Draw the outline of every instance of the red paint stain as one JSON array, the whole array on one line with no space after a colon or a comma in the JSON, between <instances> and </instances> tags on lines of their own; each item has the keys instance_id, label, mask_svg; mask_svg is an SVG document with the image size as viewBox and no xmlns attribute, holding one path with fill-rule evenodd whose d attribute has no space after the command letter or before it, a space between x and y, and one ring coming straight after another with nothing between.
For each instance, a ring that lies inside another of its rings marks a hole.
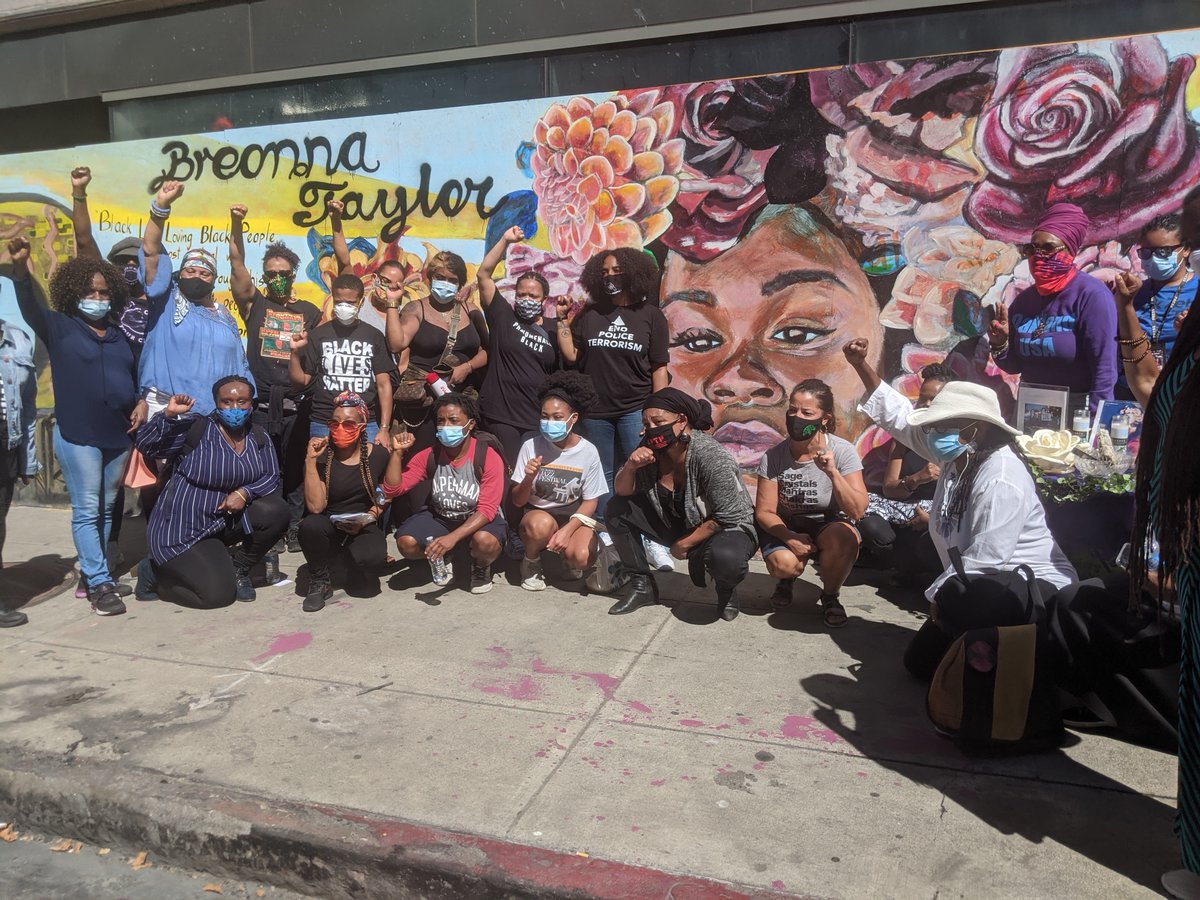
<instances>
[{"instance_id":1,"label":"red paint stain","mask_svg":"<svg viewBox=\"0 0 1200 900\"><path fill-rule=\"evenodd\" d=\"M804 716L786 716L780 728L780 733L783 737L804 740L814 739L829 743L835 743L841 740L837 734L831 730L813 726L819 724L812 717Z\"/></svg>"},{"instance_id":2,"label":"red paint stain","mask_svg":"<svg viewBox=\"0 0 1200 900\"><path fill-rule=\"evenodd\" d=\"M686 727L705 727L706 723L702 721L693 719L679 719L679 724Z\"/></svg>"},{"instance_id":3,"label":"red paint stain","mask_svg":"<svg viewBox=\"0 0 1200 900\"><path fill-rule=\"evenodd\" d=\"M491 694L502 695L514 700L533 700L539 698L542 693L542 687L529 676L523 676L515 682L497 682L493 683L477 682L473 686L482 692Z\"/></svg>"},{"instance_id":4,"label":"red paint stain","mask_svg":"<svg viewBox=\"0 0 1200 900\"><path fill-rule=\"evenodd\" d=\"M598 815L596 816L595 817L595 821L600 822L604 821L606 817L602 815Z\"/></svg>"},{"instance_id":5,"label":"red paint stain","mask_svg":"<svg viewBox=\"0 0 1200 900\"><path fill-rule=\"evenodd\" d=\"M626 701L625 705L634 710L646 714L650 714L652 711L650 707L638 701Z\"/></svg>"},{"instance_id":6,"label":"red paint stain","mask_svg":"<svg viewBox=\"0 0 1200 900\"><path fill-rule=\"evenodd\" d=\"M613 699L616 688L620 685L620 679L614 676L603 673L573 672L548 666L539 658L532 661L532 669L536 674L555 675L568 675L572 680L585 679L592 681L601 691L604 699L609 700Z\"/></svg>"},{"instance_id":7,"label":"red paint stain","mask_svg":"<svg viewBox=\"0 0 1200 900\"><path fill-rule=\"evenodd\" d=\"M781 891L786 889L785 883L780 880L773 880L770 887L774 890Z\"/></svg>"},{"instance_id":8,"label":"red paint stain","mask_svg":"<svg viewBox=\"0 0 1200 900\"><path fill-rule=\"evenodd\" d=\"M296 632L276 636L267 650L263 653L252 658L250 662L260 662L276 655L280 655L307 647L314 640L311 632Z\"/></svg>"},{"instance_id":9,"label":"red paint stain","mask_svg":"<svg viewBox=\"0 0 1200 900\"><path fill-rule=\"evenodd\" d=\"M740 716L736 718L737 724L742 725L746 725L750 724L751 720L749 717Z\"/></svg>"},{"instance_id":10,"label":"red paint stain","mask_svg":"<svg viewBox=\"0 0 1200 900\"><path fill-rule=\"evenodd\" d=\"M667 779L656 779L650 781L650 786L660 787L665 785Z\"/></svg>"},{"instance_id":11,"label":"red paint stain","mask_svg":"<svg viewBox=\"0 0 1200 900\"><path fill-rule=\"evenodd\" d=\"M762 763L756 763L752 765L752 770L761 770L765 768L765 765Z\"/></svg>"}]
</instances>

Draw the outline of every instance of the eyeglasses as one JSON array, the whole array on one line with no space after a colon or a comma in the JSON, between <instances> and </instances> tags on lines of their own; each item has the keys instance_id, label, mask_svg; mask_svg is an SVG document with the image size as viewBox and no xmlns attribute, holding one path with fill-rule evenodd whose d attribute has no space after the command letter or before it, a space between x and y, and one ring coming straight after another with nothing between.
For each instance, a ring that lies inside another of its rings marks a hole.
<instances>
[{"instance_id":1,"label":"eyeglasses","mask_svg":"<svg viewBox=\"0 0 1200 900\"><path fill-rule=\"evenodd\" d=\"M264 280L269 281L279 277L290 278L294 277L294 272L290 270L283 270L279 271L264 271L263 276Z\"/></svg>"},{"instance_id":2,"label":"eyeglasses","mask_svg":"<svg viewBox=\"0 0 1200 900\"><path fill-rule=\"evenodd\" d=\"M1050 257L1067 249L1063 244L1035 243L1030 242L1019 245L1019 252L1025 257L1030 257L1035 255L1041 257Z\"/></svg>"},{"instance_id":3,"label":"eyeglasses","mask_svg":"<svg viewBox=\"0 0 1200 900\"><path fill-rule=\"evenodd\" d=\"M1145 261L1149 260L1152 256L1161 260L1167 260L1183 247L1183 244L1171 245L1173 246L1149 248L1151 247L1138 247L1137 254L1141 260Z\"/></svg>"}]
</instances>

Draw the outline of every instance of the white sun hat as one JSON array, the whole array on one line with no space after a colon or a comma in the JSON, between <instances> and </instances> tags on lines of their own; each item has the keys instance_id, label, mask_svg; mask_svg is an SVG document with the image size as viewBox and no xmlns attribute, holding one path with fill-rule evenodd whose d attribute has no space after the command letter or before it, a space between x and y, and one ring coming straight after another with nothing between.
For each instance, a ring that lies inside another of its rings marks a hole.
<instances>
[{"instance_id":1,"label":"white sun hat","mask_svg":"<svg viewBox=\"0 0 1200 900\"><path fill-rule=\"evenodd\" d=\"M1012 435L1021 433L1004 421L995 392L988 387L967 382L955 381L945 385L928 407L915 410L908 415L907 424L914 426L927 426L954 419L967 419L985 422L1001 429Z\"/></svg>"}]
</instances>

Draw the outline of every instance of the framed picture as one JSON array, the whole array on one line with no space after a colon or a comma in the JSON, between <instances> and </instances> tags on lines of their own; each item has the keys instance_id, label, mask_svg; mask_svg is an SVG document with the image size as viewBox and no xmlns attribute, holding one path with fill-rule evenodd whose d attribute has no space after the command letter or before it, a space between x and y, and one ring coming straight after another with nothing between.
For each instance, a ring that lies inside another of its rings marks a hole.
<instances>
[{"instance_id":1,"label":"framed picture","mask_svg":"<svg viewBox=\"0 0 1200 900\"><path fill-rule=\"evenodd\" d=\"M1137 402L1130 400L1105 400L1100 403L1097 409L1089 439L1090 444L1094 447L1100 430L1110 431L1113 419L1121 415L1128 420L1129 427L1126 452L1137 456L1144 414L1142 408Z\"/></svg>"},{"instance_id":2,"label":"framed picture","mask_svg":"<svg viewBox=\"0 0 1200 900\"><path fill-rule=\"evenodd\" d=\"M1021 383L1018 389L1017 400L1017 428L1024 434L1031 435L1038 430L1047 429L1055 431L1068 429L1069 405L1070 392L1064 387Z\"/></svg>"}]
</instances>

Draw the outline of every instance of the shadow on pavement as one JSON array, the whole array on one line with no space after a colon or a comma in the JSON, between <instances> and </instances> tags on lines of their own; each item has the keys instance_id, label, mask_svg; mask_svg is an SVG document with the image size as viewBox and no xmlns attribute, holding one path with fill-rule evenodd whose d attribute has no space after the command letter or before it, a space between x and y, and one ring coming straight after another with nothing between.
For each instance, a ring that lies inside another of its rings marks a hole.
<instances>
[{"instance_id":1,"label":"shadow on pavement","mask_svg":"<svg viewBox=\"0 0 1200 900\"><path fill-rule=\"evenodd\" d=\"M48 554L0 568L0 604L9 610L36 604L56 595L74 583L74 557L65 558L57 554Z\"/></svg>"}]
</instances>

